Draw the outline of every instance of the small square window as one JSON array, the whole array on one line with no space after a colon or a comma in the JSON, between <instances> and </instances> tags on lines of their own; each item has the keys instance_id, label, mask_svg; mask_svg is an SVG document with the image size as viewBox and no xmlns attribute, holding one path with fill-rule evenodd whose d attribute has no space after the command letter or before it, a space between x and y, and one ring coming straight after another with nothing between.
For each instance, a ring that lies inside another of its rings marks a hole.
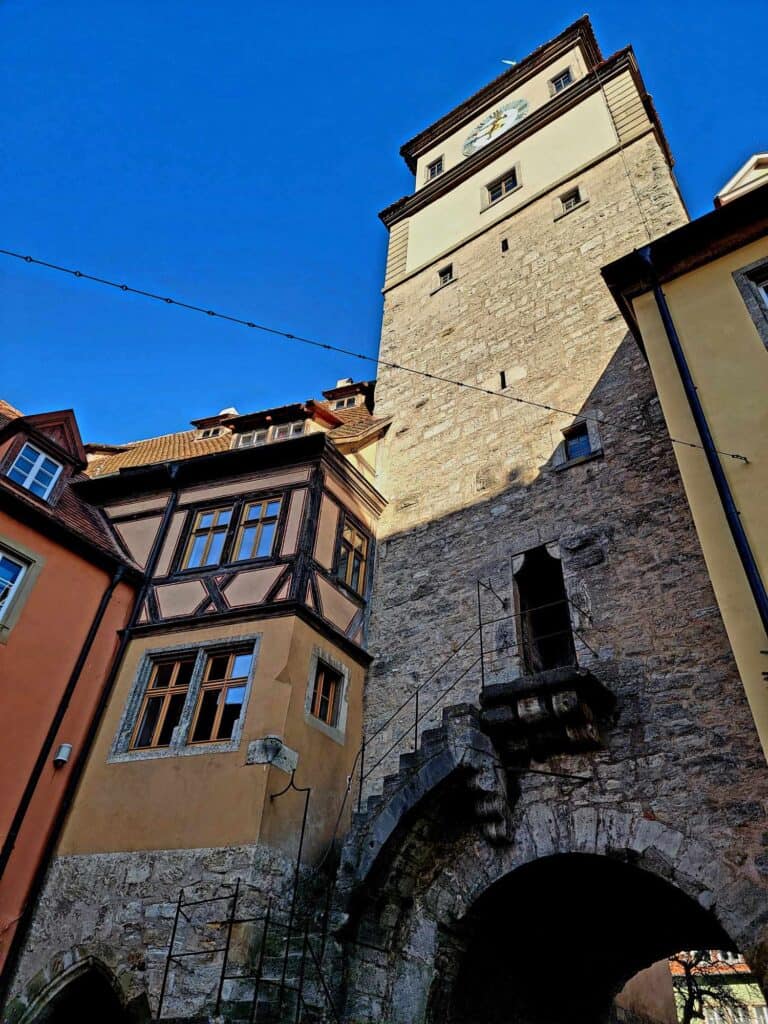
<instances>
[{"instance_id":1,"label":"small square window","mask_svg":"<svg viewBox=\"0 0 768 1024\"><path fill-rule=\"evenodd\" d=\"M12 556L0 548L0 620L1 622L9 610L14 596L17 592L27 569L27 564Z\"/></svg>"},{"instance_id":2,"label":"small square window","mask_svg":"<svg viewBox=\"0 0 768 1024\"><path fill-rule=\"evenodd\" d=\"M337 400L334 405L334 409L338 410L353 407L356 403L356 398L353 396L346 398Z\"/></svg>"},{"instance_id":3,"label":"small square window","mask_svg":"<svg viewBox=\"0 0 768 1024\"><path fill-rule=\"evenodd\" d=\"M570 68L569 67L549 81L553 95L562 91L572 84L573 80Z\"/></svg>"},{"instance_id":4,"label":"small square window","mask_svg":"<svg viewBox=\"0 0 768 1024\"><path fill-rule=\"evenodd\" d=\"M446 285L454 280L452 263L438 271L439 285L441 287Z\"/></svg>"},{"instance_id":5,"label":"small square window","mask_svg":"<svg viewBox=\"0 0 768 1024\"><path fill-rule=\"evenodd\" d=\"M333 727L337 726L340 699L343 683L343 675L323 662L318 660L315 675L310 710L313 716L328 725Z\"/></svg>"},{"instance_id":6,"label":"small square window","mask_svg":"<svg viewBox=\"0 0 768 1024\"><path fill-rule=\"evenodd\" d=\"M427 180L431 180L443 173L444 167L443 157L441 156L427 165L426 174Z\"/></svg>"},{"instance_id":7,"label":"small square window","mask_svg":"<svg viewBox=\"0 0 768 1024\"><path fill-rule=\"evenodd\" d=\"M42 499L47 499L63 468L60 463L52 459L39 449L28 443L23 446L8 473L9 478Z\"/></svg>"},{"instance_id":8,"label":"small square window","mask_svg":"<svg viewBox=\"0 0 768 1024\"><path fill-rule=\"evenodd\" d=\"M562 212L567 212L578 206L581 202L581 194L578 187L561 196Z\"/></svg>"},{"instance_id":9,"label":"small square window","mask_svg":"<svg viewBox=\"0 0 768 1024\"><path fill-rule=\"evenodd\" d=\"M489 204L495 203L509 193L515 190L518 185L518 180L517 171L514 167L512 170L486 187Z\"/></svg>"},{"instance_id":10,"label":"small square window","mask_svg":"<svg viewBox=\"0 0 768 1024\"><path fill-rule=\"evenodd\" d=\"M583 423L574 426L564 433L565 439L565 451L566 459L570 461L579 458L589 455L592 451L587 424Z\"/></svg>"}]
</instances>

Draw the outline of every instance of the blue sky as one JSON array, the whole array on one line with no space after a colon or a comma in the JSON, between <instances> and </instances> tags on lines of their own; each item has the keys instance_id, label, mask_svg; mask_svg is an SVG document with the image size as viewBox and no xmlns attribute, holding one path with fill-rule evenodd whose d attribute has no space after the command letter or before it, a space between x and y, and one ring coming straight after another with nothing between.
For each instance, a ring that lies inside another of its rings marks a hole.
<instances>
[{"instance_id":1,"label":"blue sky","mask_svg":"<svg viewBox=\"0 0 768 1024\"><path fill-rule=\"evenodd\" d=\"M0 0L0 62L4 101L0 118L0 245L375 355L378 338L386 233L376 213L412 188L411 178L398 153L399 145L503 70L500 58L520 58L584 13L583 0L509 8L489 0L419 4L402 2L265 4L254 0L68 0ZM339 377L374 375L367 364L281 342L220 322L117 293L0 258L0 394L27 412L74 406L85 439L118 442L184 428L190 420L233 405L244 411L316 395ZM588 10L605 55L632 42L676 157L678 178L693 217L710 210L713 195L751 153L768 148L764 104L767 0L620 3L596 0Z\"/></svg>"}]
</instances>

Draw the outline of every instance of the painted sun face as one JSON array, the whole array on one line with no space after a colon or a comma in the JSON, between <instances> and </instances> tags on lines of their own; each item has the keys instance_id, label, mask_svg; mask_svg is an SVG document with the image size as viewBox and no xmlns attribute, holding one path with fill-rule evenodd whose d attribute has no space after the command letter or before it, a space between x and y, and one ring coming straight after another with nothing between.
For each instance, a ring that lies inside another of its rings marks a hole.
<instances>
[{"instance_id":1,"label":"painted sun face","mask_svg":"<svg viewBox=\"0 0 768 1024\"><path fill-rule=\"evenodd\" d=\"M492 111L477 124L464 143L462 152L466 156L470 156L506 131L521 120L528 113L528 104L526 100L518 99L501 105Z\"/></svg>"}]
</instances>

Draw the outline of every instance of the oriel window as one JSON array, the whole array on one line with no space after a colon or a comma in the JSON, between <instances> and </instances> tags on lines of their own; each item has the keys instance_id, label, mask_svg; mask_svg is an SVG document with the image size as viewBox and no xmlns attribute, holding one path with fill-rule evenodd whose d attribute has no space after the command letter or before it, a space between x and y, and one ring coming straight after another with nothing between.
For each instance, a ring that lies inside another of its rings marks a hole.
<instances>
[{"instance_id":1,"label":"oriel window","mask_svg":"<svg viewBox=\"0 0 768 1024\"><path fill-rule=\"evenodd\" d=\"M180 722L195 664L195 654L172 660L158 661L153 665L147 690L141 707L131 745L132 749L156 748L169 746L173 731Z\"/></svg>"},{"instance_id":2,"label":"oriel window","mask_svg":"<svg viewBox=\"0 0 768 1024\"><path fill-rule=\"evenodd\" d=\"M202 510L197 513L189 539L182 564L182 568L193 568L212 565L217 565L221 562L224 545L232 514L231 507L217 510Z\"/></svg>"},{"instance_id":3,"label":"oriel window","mask_svg":"<svg viewBox=\"0 0 768 1024\"><path fill-rule=\"evenodd\" d=\"M199 743L230 739L241 714L253 660L253 649L211 653L207 658L202 682L197 701L191 736L191 743Z\"/></svg>"},{"instance_id":4,"label":"oriel window","mask_svg":"<svg viewBox=\"0 0 768 1024\"><path fill-rule=\"evenodd\" d=\"M338 706L342 689L343 678L341 673L318 660L315 678L311 706L311 715L328 725L336 726L338 718Z\"/></svg>"},{"instance_id":5,"label":"oriel window","mask_svg":"<svg viewBox=\"0 0 768 1024\"><path fill-rule=\"evenodd\" d=\"M280 499L270 499L263 501L250 503L245 506L237 536L234 558L237 561L270 556L273 549L275 533L281 505Z\"/></svg>"},{"instance_id":6,"label":"oriel window","mask_svg":"<svg viewBox=\"0 0 768 1024\"><path fill-rule=\"evenodd\" d=\"M343 529L336 575L338 579L360 594L364 593L368 550L368 538L348 520L346 520Z\"/></svg>"}]
</instances>

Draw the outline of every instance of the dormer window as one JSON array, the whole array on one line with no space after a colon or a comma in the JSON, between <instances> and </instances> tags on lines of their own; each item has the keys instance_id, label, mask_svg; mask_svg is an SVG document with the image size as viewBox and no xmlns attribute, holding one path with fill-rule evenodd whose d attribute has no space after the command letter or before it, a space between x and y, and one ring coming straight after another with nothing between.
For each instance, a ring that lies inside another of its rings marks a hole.
<instances>
[{"instance_id":1,"label":"dormer window","mask_svg":"<svg viewBox=\"0 0 768 1024\"><path fill-rule=\"evenodd\" d=\"M214 438L220 436L224 431L224 427L210 427L198 431L197 439L201 440Z\"/></svg>"},{"instance_id":2,"label":"dormer window","mask_svg":"<svg viewBox=\"0 0 768 1024\"><path fill-rule=\"evenodd\" d=\"M334 409L338 410L354 407L356 403L356 399L353 395L351 397L339 399L334 403Z\"/></svg>"},{"instance_id":3,"label":"dormer window","mask_svg":"<svg viewBox=\"0 0 768 1024\"><path fill-rule=\"evenodd\" d=\"M304 421L302 420L286 424L281 424L273 428L273 433L272 440L277 441L284 440L304 434Z\"/></svg>"},{"instance_id":4,"label":"dormer window","mask_svg":"<svg viewBox=\"0 0 768 1024\"><path fill-rule=\"evenodd\" d=\"M27 443L23 447L8 473L9 478L42 499L47 500L62 470L62 465L31 444Z\"/></svg>"},{"instance_id":5,"label":"dormer window","mask_svg":"<svg viewBox=\"0 0 768 1024\"><path fill-rule=\"evenodd\" d=\"M237 447L246 447L262 445L267 443L269 430L267 429L259 429L261 430L250 431L239 435L237 442Z\"/></svg>"}]
</instances>

